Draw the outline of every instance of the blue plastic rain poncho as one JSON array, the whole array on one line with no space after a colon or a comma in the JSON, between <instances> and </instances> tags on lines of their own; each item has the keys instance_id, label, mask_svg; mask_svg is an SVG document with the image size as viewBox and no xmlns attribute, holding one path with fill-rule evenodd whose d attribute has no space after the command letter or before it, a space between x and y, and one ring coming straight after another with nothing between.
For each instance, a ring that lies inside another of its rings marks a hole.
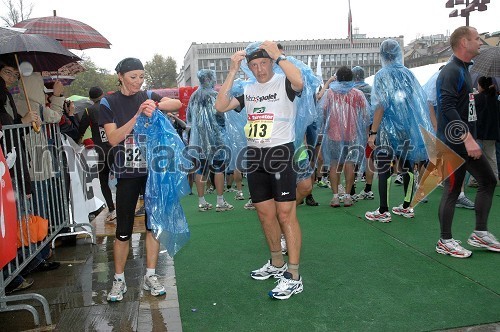
<instances>
[{"instance_id":1,"label":"blue plastic rain poncho","mask_svg":"<svg viewBox=\"0 0 500 332\"><path fill-rule=\"evenodd\" d=\"M295 130L295 149L298 149L304 143L304 137L307 126L314 122L317 118L315 104L315 93L321 82L320 80L307 65L293 57L287 56L287 60L294 64L301 71L303 82L303 88L299 95L295 98L294 103L296 109ZM246 85L256 82L256 79L248 66L246 58L241 62L241 68L248 78L246 81L236 79L230 92L231 96L238 96L242 95ZM258 50L262 42L255 42L248 45L245 50L246 54L251 54ZM284 74L283 69L274 63L273 68L274 73L280 74Z\"/></svg>"},{"instance_id":2,"label":"blue plastic rain poncho","mask_svg":"<svg viewBox=\"0 0 500 332\"><path fill-rule=\"evenodd\" d=\"M324 125L322 145L322 152L323 160L325 165L338 164L342 164L347 161L360 165L364 158L364 152L367 139L367 130L369 123L369 110L368 103L363 93L359 90L354 88L354 81L341 80L332 82L329 88L318 103L318 108L324 113ZM339 71L345 68L349 71L347 67L342 67Z\"/></svg>"},{"instance_id":3,"label":"blue plastic rain poncho","mask_svg":"<svg viewBox=\"0 0 500 332\"><path fill-rule=\"evenodd\" d=\"M427 155L420 127L434 134L427 104L427 97L413 73L402 64L402 51L398 42L388 38L381 45L380 49L382 68L375 75L372 92L372 111L383 106L384 112L382 120L378 130L377 145L392 148L392 152L397 155L402 155L402 147L405 143L410 145L405 151L408 160L415 162L426 160Z\"/></svg>"},{"instance_id":4,"label":"blue plastic rain poncho","mask_svg":"<svg viewBox=\"0 0 500 332\"><path fill-rule=\"evenodd\" d=\"M231 158L228 167L228 171L233 171L236 169L241 169L240 165L238 160L242 160L243 155L242 155L247 145L247 140L245 135L244 128L247 122L246 112L237 112L234 110L229 111L224 113L224 115L226 120L225 124L226 132L226 138L227 144L230 149L231 153Z\"/></svg>"},{"instance_id":5,"label":"blue plastic rain poncho","mask_svg":"<svg viewBox=\"0 0 500 332\"><path fill-rule=\"evenodd\" d=\"M169 255L173 257L189 239L190 233L185 215L179 200L190 192L187 176L188 171L191 164L182 155L184 144L168 118L161 111L156 110L151 118L141 115L137 120L134 130L134 139L138 144L142 154L146 157L148 172L145 195L145 205L148 218L148 226L159 241L167 250Z\"/></svg>"},{"instance_id":6,"label":"blue plastic rain poncho","mask_svg":"<svg viewBox=\"0 0 500 332\"><path fill-rule=\"evenodd\" d=\"M214 88L216 81L215 72L212 70L203 69L198 71L197 75L200 82L199 88L191 95L186 112L187 126L190 127L190 140L189 144L191 156L197 159L222 160L227 157L224 152L225 140L225 121L224 114L217 112L215 108L215 101L217 97L217 92Z\"/></svg>"}]
</instances>

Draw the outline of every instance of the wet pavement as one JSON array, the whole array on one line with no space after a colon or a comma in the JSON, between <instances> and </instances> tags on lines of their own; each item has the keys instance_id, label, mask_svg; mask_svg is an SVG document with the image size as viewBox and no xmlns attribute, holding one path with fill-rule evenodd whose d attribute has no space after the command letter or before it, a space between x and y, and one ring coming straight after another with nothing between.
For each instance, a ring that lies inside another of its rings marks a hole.
<instances>
[{"instance_id":1,"label":"wet pavement","mask_svg":"<svg viewBox=\"0 0 500 332\"><path fill-rule=\"evenodd\" d=\"M106 299L107 293L111 289L114 272L113 257L114 223L104 224L105 209L92 223L96 226L97 244L92 246L90 238L78 238L75 244L59 245L54 251L52 260L61 262L61 266L56 270L35 273L28 275L35 281L32 287L24 291L16 292L11 295L34 293L42 295L49 302L52 325L46 327L46 321L40 301L26 300L8 304L31 304L37 309L40 319L40 328L36 327L31 313L26 310L0 313L2 331L45 331L49 330L62 331L182 331L173 262L167 254L160 254L156 271L166 289L166 295L155 297L142 289L142 281L146 270L145 249L144 217L136 218L135 226L125 272L127 291L122 302L108 303Z\"/></svg>"}]
</instances>

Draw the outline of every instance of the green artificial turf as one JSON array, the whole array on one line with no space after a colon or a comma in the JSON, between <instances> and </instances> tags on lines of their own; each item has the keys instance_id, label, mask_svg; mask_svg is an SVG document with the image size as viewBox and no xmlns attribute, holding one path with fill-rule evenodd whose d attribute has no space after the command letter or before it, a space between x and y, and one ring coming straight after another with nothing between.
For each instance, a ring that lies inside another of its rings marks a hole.
<instances>
[{"instance_id":1,"label":"green artificial turf","mask_svg":"<svg viewBox=\"0 0 500 332\"><path fill-rule=\"evenodd\" d=\"M361 201L349 208L330 208L331 190L314 188L314 198L322 205L317 207L301 206L297 209L303 235L300 270L304 284L304 291L284 301L270 299L266 293L274 287L274 280L257 281L250 278L249 272L262 266L270 255L255 211L243 210L244 201L233 201L234 193L225 193L226 199L236 207L233 211L218 213L214 211L198 212L196 195L186 197L183 201L191 232L191 240L174 258L182 324L185 331L428 331L491 323L500 321L500 254L474 248L472 257L465 260L437 254L434 250L439 234L437 210L442 189L438 189L430 195L430 202L416 207L414 219L407 219L393 214L391 223L385 224L365 220L364 212L378 208L378 194L373 201ZM454 238L461 240L465 247L472 248L465 242L474 227L474 210L457 209L453 227ZM495 195L489 223L490 231L500 236L500 197ZM400 186L391 186L390 206L400 205L403 190ZM216 195L206 195L207 200L215 205ZM472 199L475 194L474 189L468 189L467 193ZM364 184L358 183L358 193Z\"/></svg>"}]
</instances>

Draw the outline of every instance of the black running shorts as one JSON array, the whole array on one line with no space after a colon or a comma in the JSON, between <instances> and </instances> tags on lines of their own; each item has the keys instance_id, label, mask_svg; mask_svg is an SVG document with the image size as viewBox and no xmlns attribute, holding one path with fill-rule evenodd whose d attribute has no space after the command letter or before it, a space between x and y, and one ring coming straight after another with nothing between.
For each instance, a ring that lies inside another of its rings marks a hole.
<instances>
[{"instance_id":1,"label":"black running shorts","mask_svg":"<svg viewBox=\"0 0 500 332\"><path fill-rule=\"evenodd\" d=\"M296 173L293 167L294 146L292 142L287 144L269 148L262 148L248 147L247 156L248 183L251 198L253 203L257 203L272 199L279 202L296 201Z\"/></svg>"}]
</instances>

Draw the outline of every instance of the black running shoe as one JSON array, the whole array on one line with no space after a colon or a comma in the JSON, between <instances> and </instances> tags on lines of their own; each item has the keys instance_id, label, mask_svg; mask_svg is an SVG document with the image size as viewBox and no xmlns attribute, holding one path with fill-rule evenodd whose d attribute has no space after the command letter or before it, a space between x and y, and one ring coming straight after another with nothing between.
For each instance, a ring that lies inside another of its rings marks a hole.
<instances>
[{"instance_id":1,"label":"black running shoe","mask_svg":"<svg viewBox=\"0 0 500 332\"><path fill-rule=\"evenodd\" d=\"M320 203L316 202L312 195L313 194L311 194L306 197L306 204L309 206L318 206L319 204Z\"/></svg>"}]
</instances>

